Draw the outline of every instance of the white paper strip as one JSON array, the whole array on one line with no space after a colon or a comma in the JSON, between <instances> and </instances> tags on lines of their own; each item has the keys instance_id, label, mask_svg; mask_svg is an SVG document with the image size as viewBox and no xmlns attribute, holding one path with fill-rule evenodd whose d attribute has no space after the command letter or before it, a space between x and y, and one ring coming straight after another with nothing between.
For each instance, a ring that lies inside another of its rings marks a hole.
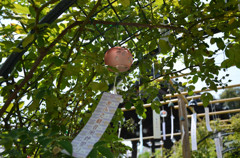
<instances>
[{"instance_id":1,"label":"white paper strip","mask_svg":"<svg viewBox=\"0 0 240 158\"><path fill-rule=\"evenodd\" d=\"M217 154L217 158L222 158L222 152L220 143L220 139L218 138L214 138L216 149Z\"/></svg>"},{"instance_id":2,"label":"white paper strip","mask_svg":"<svg viewBox=\"0 0 240 158\"><path fill-rule=\"evenodd\" d=\"M92 149L94 144L99 140L106 129L112 118L119 104L123 101L121 95L112 94L104 92L97 107L93 113L92 116L84 127L81 131L75 138L72 142L73 150L72 156L75 157L79 158L83 158L87 157L87 156ZM62 152L68 154L67 151L63 150Z\"/></svg>"},{"instance_id":3,"label":"white paper strip","mask_svg":"<svg viewBox=\"0 0 240 158\"><path fill-rule=\"evenodd\" d=\"M198 114L194 113L191 115L191 135L192 147L192 151L198 150L197 149L197 138L196 131L197 125L196 127L197 123L197 115Z\"/></svg>"},{"instance_id":4,"label":"white paper strip","mask_svg":"<svg viewBox=\"0 0 240 158\"><path fill-rule=\"evenodd\" d=\"M181 144L183 144L183 140L185 135L185 131L183 123L182 126L182 133L181 140Z\"/></svg>"},{"instance_id":5,"label":"white paper strip","mask_svg":"<svg viewBox=\"0 0 240 158\"><path fill-rule=\"evenodd\" d=\"M173 139L174 127L174 117L172 113L171 115L171 141Z\"/></svg>"},{"instance_id":6,"label":"white paper strip","mask_svg":"<svg viewBox=\"0 0 240 158\"><path fill-rule=\"evenodd\" d=\"M164 140L166 140L166 125L164 120L162 123L163 139Z\"/></svg>"},{"instance_id":7,"label":"white paper strip","mask_svg":"<svg viewBox=\"0 0 240 158\"><path fill-rule=\"evenodd\" d=\"M160 114L157 114L155 110L153 110L153 135L155 139L160 139L161 137L161 127Z\"/></svg>"},{"instance_id":8,"label":"white paper strip","mask_svg":"<svg viewBox=\"0 0 240 158\"><path fill-rule=\"evenodd\" d=\"M212 131L210 124L210 123L209 119L210 121L209 117L209 108L207 107L203 108L205 109L205 118L207 130L210 132Z\"/></svg>"}]
</instances>

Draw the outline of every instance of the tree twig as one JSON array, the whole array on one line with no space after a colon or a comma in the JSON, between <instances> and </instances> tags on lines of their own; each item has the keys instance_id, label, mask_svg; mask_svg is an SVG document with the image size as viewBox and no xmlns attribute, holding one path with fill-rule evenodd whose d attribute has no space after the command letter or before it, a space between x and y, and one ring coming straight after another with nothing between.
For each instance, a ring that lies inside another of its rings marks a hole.
<instances>
[{"instance_id":1,"label":"tree twig","mask_svg":"<svg viewBox=\"0 0 240 158\"><path fill-rule=\"evenodd\" d=\"M51 49L55 46L57 42L59 42L66 33L71 29L80 24L77 22L75 22L70 25L64 30L58 36L47 48L43 49L39 56L36 60L31 69L27 75L19 85L15 89L13 93L11 93L11 94L3 106L0 111L0 117L2 117L4 113L9 106L12 101L12 100L16 98L17 94L22 88L25 84L26 83L32 78L33 74L43 59ZM84 30L84 26L89 22L91 17L95 12L96 11L98 6L100 6L101 2L101 0L99 0L88 15L86 19L82 24L81 29L79 29L79 32L81 32Z\"/></svg>"}]
</instances>

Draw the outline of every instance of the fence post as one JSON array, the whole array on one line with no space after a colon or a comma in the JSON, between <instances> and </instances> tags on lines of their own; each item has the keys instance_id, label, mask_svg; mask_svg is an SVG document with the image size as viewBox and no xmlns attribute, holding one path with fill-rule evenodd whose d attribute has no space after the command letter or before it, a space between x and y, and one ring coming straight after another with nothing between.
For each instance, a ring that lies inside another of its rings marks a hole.
<instances>
[{"instance_id":1,"label":"fence post","mask_svg":"<svg viewBox=\"0 0 240 158\"><path fill-rule=\"evenodd\" d=\"M187 115L186 104L184 100L179 96L178 96L179 112L179 117L181 133L182 139L183 137L182 144L182 150L183 158L191 158L191 153L189 139L189 133L188 122ZM182 128L182 126L184 129L184 134Z\"/></svg>"}]
</instances>

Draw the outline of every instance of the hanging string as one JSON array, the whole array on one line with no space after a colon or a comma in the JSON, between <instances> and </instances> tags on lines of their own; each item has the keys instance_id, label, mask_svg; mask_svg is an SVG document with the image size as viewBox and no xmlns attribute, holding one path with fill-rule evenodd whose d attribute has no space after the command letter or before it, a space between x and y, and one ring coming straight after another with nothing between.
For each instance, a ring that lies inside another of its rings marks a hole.
<instances>
[{"instance_id":1,"label":"hanging string","mask_svg":"<svg viewBox=\"0 0 240 158\"><path fill-rule=\"evenodd\" d=\"M117 71L115 74L114 84L113 91L114 94L117 94L117 90L116 83L118 75Z\"/></svg>"},{"instance_id":2,"label":"hanging string","mask_svg":"<svg viewBox=\"0 0 240 158\"><path fill-rule=\"evenodd\" d=\"M119 41L118 43L119 38L118 31L118 27L119 25L117 23L116 28L117 40L117 46L119 46Z\"/></svg>"},{"instance_id":3,"label":"hanging string","mask_svg":"<svg viewBox=\"0 0 240 158\"><path fill-rule=\"evenodd\" d=\"M116 71L115 75L114 84L113 90L113 94L117 94L117 88L116 83L118 75L118 74ZM121 121L119 121L119 127L118 138L120 138L121 130Z\"/></svg>"}]
</instances>

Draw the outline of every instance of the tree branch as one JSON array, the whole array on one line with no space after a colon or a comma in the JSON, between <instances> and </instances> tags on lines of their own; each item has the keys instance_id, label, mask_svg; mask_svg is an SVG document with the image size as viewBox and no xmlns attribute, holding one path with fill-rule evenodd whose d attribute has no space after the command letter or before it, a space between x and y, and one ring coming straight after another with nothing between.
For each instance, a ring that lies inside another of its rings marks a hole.
<instances>
[{"instance_id":1,"label":"tree branch","mask_svg":"<svg viewBox=\"0 0 240 158\"><path fill-rule=\"evenodd\" d=\"M36 60L34 64L31 69L27 75L19 85L15 89L13 93L11 93L11 94L3 106L0 111L0 117L2 117L4 113L9 106L12 101L12 100L16 98L17 94L22 88L25 84L26 83L32 78L33 74L43 59L51 49L55 46L57 42L59 42L66 33L71 29L79 24L78 22L74 22L74 23L70 25L64 30L58 36L48 47L40 52L40 55ZM100 6L101 2L101 0L99 0L88 15L86 19L82 24L81 29L80 27L79 32L81 32L83 31L85 26L89 21L91 17L95 12L96 11L98 6Z\"/></svg>"},{"instance_id":2,"label":"tree branch","mask_svg":"<svg viewBox=\"0 0 240 158\"><path fill-rule=\"evenodd\" d=\"M113 25L130 26L137 27L154 28L160 28L174 30L180 32L184 32L188 33L188 30L184 29L186 28L174 26L173 25L157 24L156 25L143 23L137 23L121 22L117 22L107 21L95 20L91 20L93 21L89 21L88 24L92 24L96 25L97 24L109 25ZM78 21L79 25L80 24L84 23L84 21Z\"/></svg>"}]
</instances>

